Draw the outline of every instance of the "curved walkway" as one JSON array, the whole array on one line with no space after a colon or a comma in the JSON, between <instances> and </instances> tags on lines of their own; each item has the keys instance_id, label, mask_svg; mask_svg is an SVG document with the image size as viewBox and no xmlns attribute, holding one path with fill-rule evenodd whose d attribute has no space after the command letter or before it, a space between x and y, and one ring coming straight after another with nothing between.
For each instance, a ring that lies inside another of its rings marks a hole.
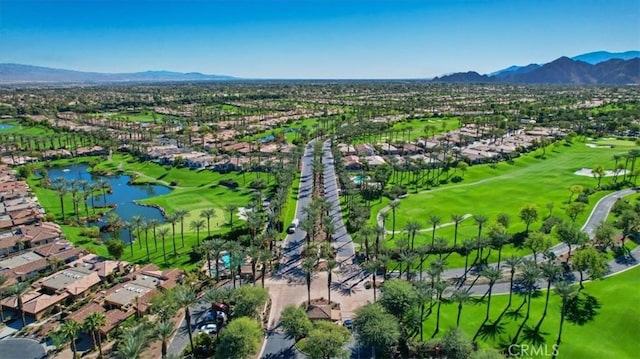
<instances>
[{"instance_id":1,"label":"curved walkway","mask_svg":"<svg viewBox=\"0 0 640 359\"><path fill-rule=\"evenodd\" d=\"M613 206L618 199L638 192L636 189L626 189L609 194L597 202L588 219L581 229L585 233L592 237L596 227L606 219ZM637 258L640 256L640 245L624 256L619 257L608 262L609 271L607 277L630 269L640 264ZM447 269L442 273L442 278L449 279L455 279L464 277L464 268ZM568 252L568 246L564 243L560 243L549 249L558 257ZM502 283L496 283L492 291L493 294L509 293L509 283L500 282ZM471 287L471 293L476 294L484 294L488 289L488 285L480 285L464 286L468 288ZM478 268L470 269L467 274L471 274L469 277L478 279L479 275ZM564 278L572 282L577 282L579 273L575 272ZM539 287L546 286L546 282L542 280L538 283ZM526 259L533 259L532 255L522 256ZM495 268L498 263L493 263L488 265ZM583 278L588 279L588 275L585 274ZM504 264L501 268L508 268Z\"/></svg>"}]
</instances>

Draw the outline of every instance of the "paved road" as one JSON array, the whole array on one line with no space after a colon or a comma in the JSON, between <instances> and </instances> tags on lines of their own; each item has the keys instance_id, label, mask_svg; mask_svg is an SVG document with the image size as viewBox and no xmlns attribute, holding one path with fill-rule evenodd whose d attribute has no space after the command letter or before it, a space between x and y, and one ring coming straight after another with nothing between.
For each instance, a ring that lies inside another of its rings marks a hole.
<instances>
[{"instance_id":1,"label":"paved road","mask_svg":"<svg viewBox=\"0 0 640 359\"><path fill-rule=\"evenodd\" d=\"M638 192L633 189L627 189L612 193L602 198L594 207L582 230L591 237L595 231L595 228L606 219L613 206L618 199L632 194ZM608 263L610 275L629 269L639 264L640 252L640 247L637 247L626 256L612 260ZM464 274L464 268L456 268L445 270L442 275L443 279L452 279L461 278ZM492 293L497 294L508 293L510 289L508 280L505 276L502 281L495 284ZM481 284L464 285L465 288L469 288L471 293L475 295L481 295L487 292L489 285ZM560 256L568 252L568 246L564 243L559 243L550 249L556 256ZM565 273L565 280L572 282L577 282L579 278L579 272ZM478 279L479 268L471 268L468 274L470 280ZM540 288L546 288L546 281L541 280L536 284ZM515 282L514 289L516 292L520 290L519 284ZM533 260L533 255L528 255L523 257ZM496 267L498 263L493 263L489 266ZM504 263L500 268L508 268ZM589 276L584 274L585 281ZM423 273L424 278L427 273Z\"/></svg>"},{"instance_id":2,"label":"paved road","mask_svg":"<svg viewBox=\"0 0 640 359\"><path fill-rule=\"evenodd\" d=\"M325 198L333 204L333 206L329 213L335 224L336 231L334 235L334 246L337 250L337 258L345 261L354 257L355 253L353 242L351 237L347 232L346 228L343 222L340 204L337 181L333 157L331 151L331 142L328 140L323 143L324 184L325 188Z\"/></svg>"},{"instance_id":3,"label":"paved road","mask_svg":"<svg viewBox=\"0 0 640 359\"><path fill-rule=\"evenodd\" d=\"M281 278L285 278L293 282L305 281L305 277L300 265L306 234L299 226L294 233L286 236L283 245L283 250L279 268L272 273L272 278L276 279ZM302 210L309 205L311 199L313 187L313 176L311 164L313 157L313 145L314 141L310 141L306 147L301 162L301 176L298 191L298 196L296 208L296 217L300 224L306 217L306 213ZM282 333L276 328L269 328L262 353L261 358L275 359L278 358L304 358L293 348L295 341ZM272 326L277 323L270 323Z\"/></svg>"}]
</instances>

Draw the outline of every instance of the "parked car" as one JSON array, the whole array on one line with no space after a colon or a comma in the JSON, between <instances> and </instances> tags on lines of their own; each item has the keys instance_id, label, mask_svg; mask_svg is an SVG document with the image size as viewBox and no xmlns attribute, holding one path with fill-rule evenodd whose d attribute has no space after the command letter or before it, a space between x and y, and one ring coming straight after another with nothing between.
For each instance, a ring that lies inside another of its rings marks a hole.
<instances>
[{"instance_id":1,"label":"parked car","mask_svg":"<svg viewBox=\"0 0 640 359\"><path fill-rule=\"evenodd\" d=\"M227 304L219 302L215 302L217 303L214 303L214 309L217 311L221 311L225 313L228 313L229 309L229 307Z\"/></svg>"},{"instance_id":2,"label":"parked car","mask_svg":"<svg viewBox=\"0 0 640 359\"><path fill-rule=\"evenodd\" d=\"M216 324L210 323L209 323L200 327L200 331L209 335L215 334L218 332L218 328Z\"/></svg>"},{"instance_id":3,"label":"parked car","mask_svg":"<svg viewBox=\"0 0 640 359\"><path fill-rule=\"evenodd\" d=\"M345 328L349 329L350 331L353 327L353 323L351 319L344 319L343 323Z\"/></svg>"},{"instance_id":4,"label":"parked car","mask_svg":"<svg viewBox=\"0 0 640 359\"><path fill-rule=\"evenodd\" d=\"M202 317L201 322L205 323L214 322L215 322L216 318L216 312L214 311L208 310L207 313L206 311Z\"/></svg>"}]
</instances>

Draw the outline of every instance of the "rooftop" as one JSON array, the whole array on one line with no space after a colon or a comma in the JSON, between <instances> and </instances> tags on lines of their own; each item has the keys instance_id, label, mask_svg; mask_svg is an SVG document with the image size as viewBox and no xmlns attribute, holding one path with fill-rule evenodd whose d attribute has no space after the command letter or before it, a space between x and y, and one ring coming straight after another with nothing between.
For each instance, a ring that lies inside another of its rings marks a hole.
<instances>
[{"instance_id":1,"label":"rooftop","mask_svg":"<svg viewBox=\"0 0 640 359\"><path fill-rule=\"evenodd\" d=\"M24 253L14 256L4 260L0 261L0 269L12 269L44 258L44 257L34 252L24 252Z\"/></svg>"}]
</instances>

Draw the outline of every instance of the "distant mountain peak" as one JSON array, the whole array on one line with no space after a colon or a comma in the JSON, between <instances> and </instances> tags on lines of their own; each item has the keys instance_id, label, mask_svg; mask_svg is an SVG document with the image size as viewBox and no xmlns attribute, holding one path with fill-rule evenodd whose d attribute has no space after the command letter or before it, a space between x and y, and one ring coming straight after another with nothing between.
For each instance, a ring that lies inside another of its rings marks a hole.
<instances>
[{"instance_id":1,"label":"distant mountain peak","mask_svg":"<svg viewBox=\"0 0 640 359\"><path fill-rule=\"evenodd\" d=\"M185 73L162 70L148 70L143 72L127 73L109 73L87 72L28 65L9 63L0 64L0 83L103 83L126 82L163 82L170 81L174 82L187 81L211 81L230 80L235 78L230 76L220 75L209 75L196 72Z\"/></svg>"},{"instance_id":2,"label":"distant mountain peak","mask_svg":"<svg viewBox=\"0 0 640 359\"><path fill-rule=\"evenodd\" d=\"M640 84L640 55L639 51L630 51L622 53L610 53L602 51L582 55L572 58L565 56L560 57L548 63L540 65L532 64L525 66L513 66L485 75L480 75L473 71L449 74L444 76L434 78L434 82L475 83L515 83L538 84ZM628 59L618 57L618 56L629 57ZM592 62L604 59L603 61Z\"/></svg>"},{"instance_id":3,"label":"distant mountain peak","mask_svg":"<svg viewBox=\"0 0 640 359\"><path fill-rule=\"evenodd\" d=\"M599 51L582 54L573 57L571 59L585 62L593 65L613 59L629 60L631 59L640 57L640 51L632 50L631 51L621 52L614 53L606 51Z\"/></svg>"}]
</instances>

